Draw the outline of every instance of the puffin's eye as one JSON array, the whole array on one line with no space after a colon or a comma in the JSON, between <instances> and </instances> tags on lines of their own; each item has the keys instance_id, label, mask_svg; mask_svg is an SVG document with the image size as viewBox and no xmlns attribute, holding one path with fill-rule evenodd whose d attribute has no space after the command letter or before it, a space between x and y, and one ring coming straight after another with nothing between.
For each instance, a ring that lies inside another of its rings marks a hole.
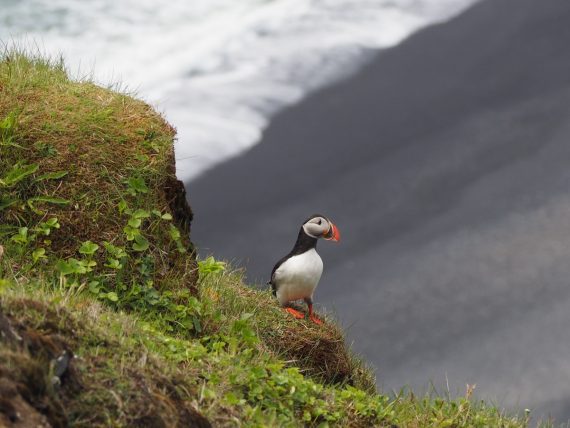
<instances>
[{"instance_id":1,"label":"puffin's eye","mask_svg":"<svg viewBox=\"0 0 570 428\"><path fill-rule=\"evenodd\" d=\"M322 224L322 220L320 219L319 219L317 224L320 225Z\"/></svg>"}]
</instances>

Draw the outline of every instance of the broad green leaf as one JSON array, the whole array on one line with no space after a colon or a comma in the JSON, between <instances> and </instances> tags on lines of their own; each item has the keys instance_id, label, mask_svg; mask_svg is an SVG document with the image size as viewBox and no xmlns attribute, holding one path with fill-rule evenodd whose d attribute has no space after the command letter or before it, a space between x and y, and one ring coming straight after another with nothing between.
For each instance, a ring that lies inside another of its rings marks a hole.
<instances>
[{"instance_id":1,"label":"broad green leaf","mask_svg":"<svg viewBox=\"0 0 570 428\"><path fill-rule=\"evenodd\" d=\"M85 269L85 272L90 272L94 269L91 268L97 265L97 263L93 260L81 260L80 262L81 266ZM78 272L81 273L85 273L83 272Z\"/></svg>"},{"instance_id":2,"label":"broad green leaf","mask_svg":"<svg viewBox=\"0 0 570 428\"><path fill-rule=\"evenodd\" d=\"M118 209L120 214L121 214L126 210L127 206L127 204L125 200L121 200L118 204Z\"/></svg>"},{"instance_id":3,"label":"broad green leaf","mask_svg":"<svg viewBox=\"0 0 570 428\"><path fill-rule=\"evenodd\" d=\"M141 219L144 218L149 218L151 214L147 211L142 209L137 209L132 215L133 218Z\"/></svg>"},{"instance_id":4,"label":"broad green leaf","mask_svg":"<svg viewBox=\"0 0 570 428\"><path fill-rule=\"evenodd\" d=\"M28 204L31 202L42 202L54 204L59 205L66 205L70 203L70 201L65 199L53 197L45 196L37 196L29 199L28 200Z\"/></svg>"},{"instance_id":5,"label":"broad green leaf","mask_svg":"<svg viewBox=\"0 0 570 428\"><path fill-rule=\"evenodd\" d=\"M51 228L54 228L59 229L60 227L57 217L54 217L49 219L44 223Z\"/></svg>"},{"instance_id":6,"label":"broad green leaf","mask_svg":"<svg viewBox=\"0 0 570 428\"><path fill-rule=\"evenodd\" d=\"M129 218L128 225L131 227L136 229L140 228L142 221L140 218L134 218L134 217L130 219Z\"/></svg>"},{"instance_id":7,"label":"broad green leaf","mask_svg":"<svg viewBox=\"0 0 570 428\"><path fill-rule=\"evenodd\" d=\"M113 302L117 302L119 300L118 296L116 292L109 292L105 294L105 297L109 300Z\"/></svg>"},{"instance_id":8,"label":"broad green leaf","mask_svg":"<svg viewBox=\"0 0 570 428\"><path fill-rule=\"evenodd\" d=\"M87 241L83 242L79 250L80 253L86 255L92 255L99 249L99 245L96 244L90 241Z\"/></svg>"},{"instance_id":9,"label":"broad green leaf","mask_svg":"<svg viewBox=\"0 0 570 428\"><path fill-rule=\"evenodd\" d=\"M200 275L207 275L212 273L223 272L226 268L226 263L224 262L217 261L211 256L206 259L202 261L198 261L198 266Z\"/></svg>"},{"instance_id":10,"label":"broad green leaf","mask_svg":"<svg viewBox=\"0 0 570 428\"><path fill-rule=\"evenodd\" d=\"M34 182L37 182L45 180L56 180L64 177L69 173L66 171L58 171L56 172L48 173L40 176L35 179Z\"/></svg>"},{"instance_id":11,"label":"broad green leaf","mask_svg":"<svg viewBox=\"0 0 570 428\"><path fill-rule=\"evenodd\" d=\"M169 233L171 238L175 241L176 241L180 240L181 236L179 231L174 225L170 225Z\"/></svg>"},{"instance_id":12,"label":"broad green leaf","mask_svg":"<svg viewBox=\"0 0 570 428\"><path fill-rule=\"evenodd\" d=\"M119 247L118 247L104 240L103 244L108 253L115 257L115 258L119 259L127 256L127 254L124 249L125 248Z\"/></svg>"},{"instance_id":13,"label":"broad green leaf","mask_svg":"<svg viewBox=\"0 0 570 428\"><path fill-rule=\"evenodd\" d=\"M80 261L74 258L71 258L66 261L61 260L56 264L56 268L64 275L74 274L83 274L88 272L88 268L83 261Z\"/></svg>"},{"instance_id":14,"label":"broad green leaf","mask_svg":"<svg viewBox=\"0 0 570 428\"><path fill-rule=\"evenodd\" d=\"M22 228L18 228L18 233L12 236L11 239L14 242L21 244L25 244L29 241L28 234L28 230L30 230L26 227L20 227Z\"/></svg>"},{"instance_id":15,"label":"broad green leaf","mask_svg":"<svg viewBox=\"0 0 570 428\"><path fill-rule=\"evenodd\" d=\"M21 181L28 176L36 172L38 168L38 164L33 164L25 165L20 163L16 163L4 178L0 179L0 183L7 187L11 187Z\"/></svg>"},{"instance_id":16,"label":"broad green leaf","mask_svg":"<svg viewBox=\"0 0 570 428\"><path fill-rule=\"evenodd\" d=\"M69 275L75 273L75 270L73 266L69 263L63 260L59 260L56 264L56 269L63 275Z\"/></svg>"},{"instance_id":17,"label":"broad green leaf","mask_svg":"<svg viewBox=\"0 0 570 428\"><path fill-rule=\"evenodd\" d=\"M111 258L108 258L108 263L104 266L114 269L121 269L122 267L119 260Z\"/></svg>"},{"instance_id":18,"label":"broad green leaf","mask_svg":"<svg viewBox=\"0 0 570 428\"><path fill-rule=\"evenodd\" d=\"M90 281L88 285L89 291L94 294L98 294L100 290L100 282L98 281Z\"/></svg>"},{"instance_id":19,"label":"broad green leaf","mask_svg":"<svg viewBox=\"0 0 570 428\"><path fill-rule=\"evenodd\" d=\"M133 250L140 252L147 250L149 248L149 244L148 240L141 235L140 234L136 236L135 237L135 241L132 246Z\"/></svg>"},{"instance_id":20,"label":"broad green leaf","mask_svg":"<svg viewBox=\"0 0 570 428\"><path fill-rule=\"evenodd\" d=\"M0 121L0 139L4 140L9 138L13 136L16 125L17 119L17 112L12 110L5 118Z\"/></svg>"},{"instance_id":21,"label":"broad green leaf","mask_svg":"<svg viewBox=\"0 0 570 428\"><path fill-rule=\"evenodd\" d=\"M129 225L125 226L123 230L126 236L128 241L130 241L134 240L136 236L140 235L140 231L138 229L127 226Z\"/></svg>"},{"instance_id":22,"label":"broad green leaf","mask_svg":"<svg viewBox=\"0 0 570 428\"><path fill-rule=\"evenodd\" d=\"M38 202L45 203L49 203L59 205L66 205L70 203L70 201L64 199L46 196L36 196L38 197L33 197L27 200L27 204L29 208L37 214L42 215L45 213L38 209L33 205Z\"/></svg>"},{"instance_id":23,"label":"broad green leaf","mask_svg":"<svg viewBox=\"0 0 570 428\"><path fill-rule=\"evenodd\" d=\"M45 222L43 222L39 223L37 227L34 230L37 232L42 234L46 236L50 235L51 231L52 228L59 229L60 225L57 218L51 218Z\"/></svg>"},{"instance_id":24,"label":"broad green leaf","mask_svg":"<svg viewBox=\"0 0 570 428\"><path fill-rule=\"evenodd\" d=\"M87 272L87 267L80 261L76 259L72 258L71 257L68 261L68 262L73 269L75 273L79 274L83 274Z\"/></svg>"},{"instance_id":25,"label":"broad green leaf","mask_svg":"<svg viewBox=\"0 0 570 428\"><path fill-rule=\"evenodd\" d=\"M168 221L172 220L173 217L172 216L170 213L166 213L161 216L161 217L163 220L167 220Z\"/></svg>"},{"instance_id":26,"label":"broad green leaf","mask_svg":"<svg viewBox=\"0 0 570 428\"><path fill-rule=\"evenodd\" d=\"M148 193L149 190L143 178L129 178L127 182L130 189L131 189L136 192L141 193Z\"/></svg>"},{"instance_id":27,"label":"broad green leaf","mask_svg":"<svg viewBox=\"0 0 570 428\"><path fill-rule=\"evenodd\" d=\"M32 255L34 262L37 262L39 259L44 258L48 258L45 256L46 250L43 248L39 248L34 251L33 251Z\"/></svg>"}]
</instances>

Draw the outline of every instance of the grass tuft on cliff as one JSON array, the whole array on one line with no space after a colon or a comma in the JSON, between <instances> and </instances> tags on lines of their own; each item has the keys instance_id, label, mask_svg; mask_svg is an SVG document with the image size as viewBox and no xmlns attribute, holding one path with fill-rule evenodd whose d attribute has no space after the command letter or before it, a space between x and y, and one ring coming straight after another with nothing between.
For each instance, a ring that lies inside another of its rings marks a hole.
<instances>
[{"instance_id":1,"label":"grass tuft on cliff","mask_svg":"<svg viewBox=\"0 0 570 428\"><path fill-rule=\"evenodd\" d=\"M341 328L329 317L323 326L292 319L279 308L269 291L258 291L244 285L241 273L211 258L197 262L189 238L192 213L185 199L184 188L175 178L173 149L174 129L146 103L87 81L70 80L63 63L9 48L0 57L0 426L181 426L279 426L525 427L529 420L505 415L498 409L465 397L454 400L402 392L394 396L375 393L373 374L346 346Z\"/></svg>"}]
</instances>

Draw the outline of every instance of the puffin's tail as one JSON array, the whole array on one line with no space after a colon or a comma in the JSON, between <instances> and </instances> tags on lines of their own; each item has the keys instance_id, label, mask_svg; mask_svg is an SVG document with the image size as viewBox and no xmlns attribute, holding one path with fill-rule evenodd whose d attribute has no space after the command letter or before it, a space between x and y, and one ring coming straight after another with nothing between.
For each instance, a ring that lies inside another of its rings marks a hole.
<instances>
[{"instance_id":1,"label":"puffin's tail","mask_svg":"<svg viewBox=\"0 0 570 428\"><path fill-rule=\"evenodd\" d=\"M271 285L274 297L275 295L276 297L276 293L277 289L274 283L271 280L266 283L267 285Z\"/></svg>"}]
</instances>

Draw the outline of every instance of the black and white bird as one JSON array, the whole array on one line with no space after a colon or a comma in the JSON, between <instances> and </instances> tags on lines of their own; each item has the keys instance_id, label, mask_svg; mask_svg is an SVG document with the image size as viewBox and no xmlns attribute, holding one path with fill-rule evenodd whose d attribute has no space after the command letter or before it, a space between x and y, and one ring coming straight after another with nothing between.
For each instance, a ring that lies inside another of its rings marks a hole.
<instances>
[{"instance_id":1,"label":"black and white bird","mask_svg":"<svg viewBox=\"0 0 570 428\"><path fill-rule=\"evenodd\" d=\"M313 313L313 295L323 271L323 261L315 249L319 238L337 242L340 238L340 233L338 229L329 219L322 215L316 214L306 220L300 229L297 240L291 252L277 262L272 271L270 281L267 283L272 285L273 292L282 306L290 313L297 318L304 318L304 314L288 306L293 301L303 299L308 306L309 318L318 325L322 323Z\"/></svg>"}]
</instances>

